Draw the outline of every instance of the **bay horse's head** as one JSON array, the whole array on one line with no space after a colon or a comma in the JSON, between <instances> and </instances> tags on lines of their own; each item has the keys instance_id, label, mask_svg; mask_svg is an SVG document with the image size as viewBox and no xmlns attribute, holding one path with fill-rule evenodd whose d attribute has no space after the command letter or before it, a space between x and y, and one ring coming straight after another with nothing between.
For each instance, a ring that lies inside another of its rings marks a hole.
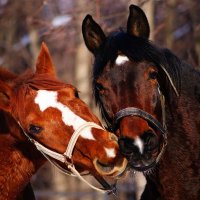
<instances>
[{"instance_id":1,"label":"bay horse's head","mask_svg":"<svg viewBox=\"0 0 200 200\"><path fill-rule=\"evenodd\" d=\"M107 176L112 177L117 176L123 172L126 167L126 160L120 155L117 141L115 136L104 129L96 116L91 112L87 106L78 96L78 92L73 86L57 80L51 58L47 48L43 43L36 65L36 73L29 72L18 76L10 76L6 82L0 75L0 109L6 112L9 117L8 125L14 137L21 142L28 142L27 137L42 153L48 157L52 157L54 161L58 160L57 163L61 166L67 169L66 163L74 164L79 171L88 171L95 175ZM6 74L5 70L0 72Z\"/></svg>"},{"instance_id":2,"label":"bay horse's head","mask_svg":"<svg viewBox=\"0 0 200 200\"><path fill-rule=\"evenodd\" d=\"M97 102L101 108L103 116L109 127L114 128L119 137L119 144L122 152L129 160L132 167L140 171L144 171L154 166L160 158L166 144L165 113L165 97L168 93L164 89L166 85L171 85L170 87L177 93L176 87L174 81L174 77L169 76L169 68L165 60L165 55L167 51L163 54L161 50L151 44L148 39L150 31L149 25L146 17L143 11L137 6L131 5L127 25L127 32L120 30L113 33L106 37L100 26L88 14L84 19L82 27L83 35L87 48L93 53L95 57L93 73L93 84L94 94Z\"/></svg>"}]
</instances>

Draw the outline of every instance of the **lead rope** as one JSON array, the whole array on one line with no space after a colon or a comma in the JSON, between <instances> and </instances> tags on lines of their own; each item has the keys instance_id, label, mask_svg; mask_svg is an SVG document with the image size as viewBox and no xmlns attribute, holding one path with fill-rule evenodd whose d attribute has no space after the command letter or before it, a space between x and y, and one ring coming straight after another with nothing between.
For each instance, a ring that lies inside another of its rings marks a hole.
<instances>
[{"instance_id":1,"label":"lead rope","mask_svg":"<svg viewBox=\"0 0 200 200\"><path fill-rule=\"evenodd\" d=\"M76 169L73 164L67 162L67 166L71 171L73 173L68 173L70 172L61 167L55 162L53 160L52 161L50 157L41 151L40 151L47 160L53 165L58 168L58 170L64 174L71 176L77 177L78 178L85 183L90 187L95 190L102 193L108 193L113 192L112 189L108 190L103 190L105 189L98 188L95 186L91 184L85 179L81 176L81 175Z\"/></svg>"},{"instance_id":2,"label":"lead rope","mask_svg":"<svg viewBox=\"0 0 200 200\"><path fill-rule=\"evenodd\" d=\"M164 142L163 147L156 160L156 163L158 163L165 150L165 148L167 145L167 135L166 131L167 133L166 119L165 104L165 97L162 93L159 86L158 85L158 90L160 97L161 104L162 114L162 123L165 130L165 134L163 135L164 139Z\"/></svg>"},{"instance_id":3,"label":"lead rope","mask_svg":"<svg viewBox=\"0 0 200 200\"><path fill-rule=\"evenodd\" d=\"M175 86L171 77L164 66L162 64L161 67L167 76L169 81L171 85L174 90L174 92L175 92L178 97L179 95L177 88Z\"/></svg>"},{"instance_id":4,"label":"lead rope","mask_svg":"<svg viewBox=\"0 0 200 200\"><path fill-rule=\"evenodd\" d=\"M40 151L43 156L53 165L61 171L61 172L70 176L74 176L79 178L79 179L85 183L90 187L95 190L102 193L108 193L113 192L111 188L110 190L98 188L95 186L91 184L85 179L83 178L79 172L78 172L73 164L68 162L67 159L68 157L71 161L72 154L77 140L81 133L85 128L92 127L104 130L102 127L92 122L88 122L79 127L73 134L69 142L66 150L64 154L61 154L53 151L47 148L29 136L25 131L19 121L17 121L23 132L30 142L34 144L38 151ZM51 158L55 159L62 162L62 163L66 164L66 165L70 171L68 171L61 167L55 162L52 160L51 159Z\"/></svg>"},{"instance_id":5,"label":"lead rope","mask_svg":"<svg viewBox=\"0 0 200 200\"><path fill-rule=\"evenodd\" d=\"M162 113L162 123L165 130L166 132L167 130L166 122L166 118L165 103L165 97L162 93L160 89L160 87L158 87L158 91L160 96L161 105ZM163 136L168 137L166 135Z\"/></svg>"}]
</instances>

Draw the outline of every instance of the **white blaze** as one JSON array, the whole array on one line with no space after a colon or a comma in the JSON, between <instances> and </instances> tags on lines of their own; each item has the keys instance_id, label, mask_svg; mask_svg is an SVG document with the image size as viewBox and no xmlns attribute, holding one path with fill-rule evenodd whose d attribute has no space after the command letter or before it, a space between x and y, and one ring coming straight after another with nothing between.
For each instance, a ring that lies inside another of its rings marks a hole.
<instances>
[{"instance_id":1,"label":"white blaze","mask_svg":"<svg viewBox=\"0 0 200 200\"><path fill-rule=\"evenodd\" d=\"M39 105L40 109L42 112L48 108L50 107L58 109L62 114L62 119L65 124L69 126L72 126L74 130L76 130L81 126L86 123L86 121L78 116L73 112L66 106L62 104L63 103L57 101L57 92L53 91L42 90L38 90L35 100L35 103ZM80 135L84 138L87 139L91 140L95 140L94 136L92 135L91 128L85 128Z\"/></svg>"},{"instance_id":2,"label":"white blaze","mask_svg":"<svg viewBox=\"0 0 200 200\"><path fill-rule=\"evenodd\" d=\"M116 156L115 149L113 148L105 148L107 147L104 148L108 157L113 158Z\"/></svg>"},{"instance_id":3,"label":"white blaze","mask_svg":"<svg viewBox=\"0 0 200 200\"><path fill-rule=\"evenodd\" d=\"M125 56L120 55L116 58L115 62L117 65L121 65L130 60L129 59L127 56Z\"/></svg>"},{"instance_id":4,"label":"white blaze","mask_svg":"<svg viewBox=\"0 0 200 200\"><path fill-rule=\"evenodd\" d=\"M138 137L136 137L134 143L139 149L140 153L142 154L143 153L144 145L142 140Z\"/></svg>"}]
</instances>

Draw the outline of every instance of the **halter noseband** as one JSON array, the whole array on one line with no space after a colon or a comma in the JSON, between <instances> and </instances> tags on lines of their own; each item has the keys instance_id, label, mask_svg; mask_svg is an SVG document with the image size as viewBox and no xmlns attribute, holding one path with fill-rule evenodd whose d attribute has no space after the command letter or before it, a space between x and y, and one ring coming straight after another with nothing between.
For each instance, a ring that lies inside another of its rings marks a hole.
<instances>
[{"instance_id":1,"label":"halter noseband","mask_svg":"<svg viewBox=\"0 0 200 200\"><path fill-rule=\"evenodd\" d=\"M158 86L158 90L160 97L161 106L162 112L162 124L150 114L138 108L134 107L128 107L121 110L117 112L114 118L114 127L115 129L118 125L120 120L125 117L128 116L136 116L141 118L145 120L155 128L161 132L163 137L164 141L162 148L162 149L156 159L156 163L158 163L161 157L164 152L165 148L167 144L167 129L166 125L165 108L165 98Z\"/></svg>"},{"instance_id":2,"label":"halter noseband","mask_svg":"<svg viewBox=\"0 0 200 200\"><path fill-rule=\"evenodd\" d=\"M153 116L146 112L138 108L132 107L128 107L124 109L123 109L116 113L114 121L115 125L116 126L122 118L126 117L127 116L137 116L144 119L148 122L149 122L160 131L161 131L164 136L166 132L166 130L164 128Z\"/></svg>"},{"instance_id":3,"label":"halter noseband","mask_svg":"<svg viewBox=\"0 0 200 200\"><path fill-rule=\"evenodd\" d=\"M20 126L23 131L24 135L27 137L30 142L34 144L38 151L40 151L47 160L65 174L72 176L76 176L77 177L84 182L93 189L103 193L110 193L110 192L114 193L115 188L112 188L102 177L101 182L101 183L104 187L104 184L108 189L104 189L98 188L91 184L85 179L82 176L76 169L72 161L72 154L76 143L82 131L86 128L90 127L104 130L102 127L93 122L87 122L82 125L76 130L75 130L70 139L66 150L63 154L58 153L47 148L32 138L27 134L22 126L18 120L19 127ZM67 166L69 170L67 170L57 164L55 161L51 160L51 158L55 159L63 163Z\"/></svg>"}]
</instances>

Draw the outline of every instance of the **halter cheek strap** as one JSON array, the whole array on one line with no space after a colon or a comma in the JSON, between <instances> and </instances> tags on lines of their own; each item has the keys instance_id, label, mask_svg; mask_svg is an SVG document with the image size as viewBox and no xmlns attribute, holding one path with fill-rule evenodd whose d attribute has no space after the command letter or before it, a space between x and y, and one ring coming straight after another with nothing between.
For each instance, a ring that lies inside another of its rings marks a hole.
<instances>
[{"instance_id":1,"label":"halter cheek strap","mask_svg":"<svg viewBox=\"0 0 200 200\"><path fill-rule=\"evenodd\" d=\"M100 192L105 193L113 192L113 190L112 188L108 189L104 189L98 188L91 184L85 179L82 176L76 169L73 163L68 161L69 160L71 161L73 151L76 143L80 135L85 128L95 128L104 130L103 128L95 123L91 122L87 122L80 126L72 135L68 144L66 151L62 154L56 152L47 148L32 138L27 134L22 126L18 120L19 127L20 126L23 131L24 135L28 138L29 141L34 144L38 151L40 151L47 160L65 174L72 176L76 176L77 177L84 182L93 189L94 189ZM66 165L70 171L67 170L60 166L54 161L50 158L52 158L66 164Z\"/></svg>"}]
</instances>

